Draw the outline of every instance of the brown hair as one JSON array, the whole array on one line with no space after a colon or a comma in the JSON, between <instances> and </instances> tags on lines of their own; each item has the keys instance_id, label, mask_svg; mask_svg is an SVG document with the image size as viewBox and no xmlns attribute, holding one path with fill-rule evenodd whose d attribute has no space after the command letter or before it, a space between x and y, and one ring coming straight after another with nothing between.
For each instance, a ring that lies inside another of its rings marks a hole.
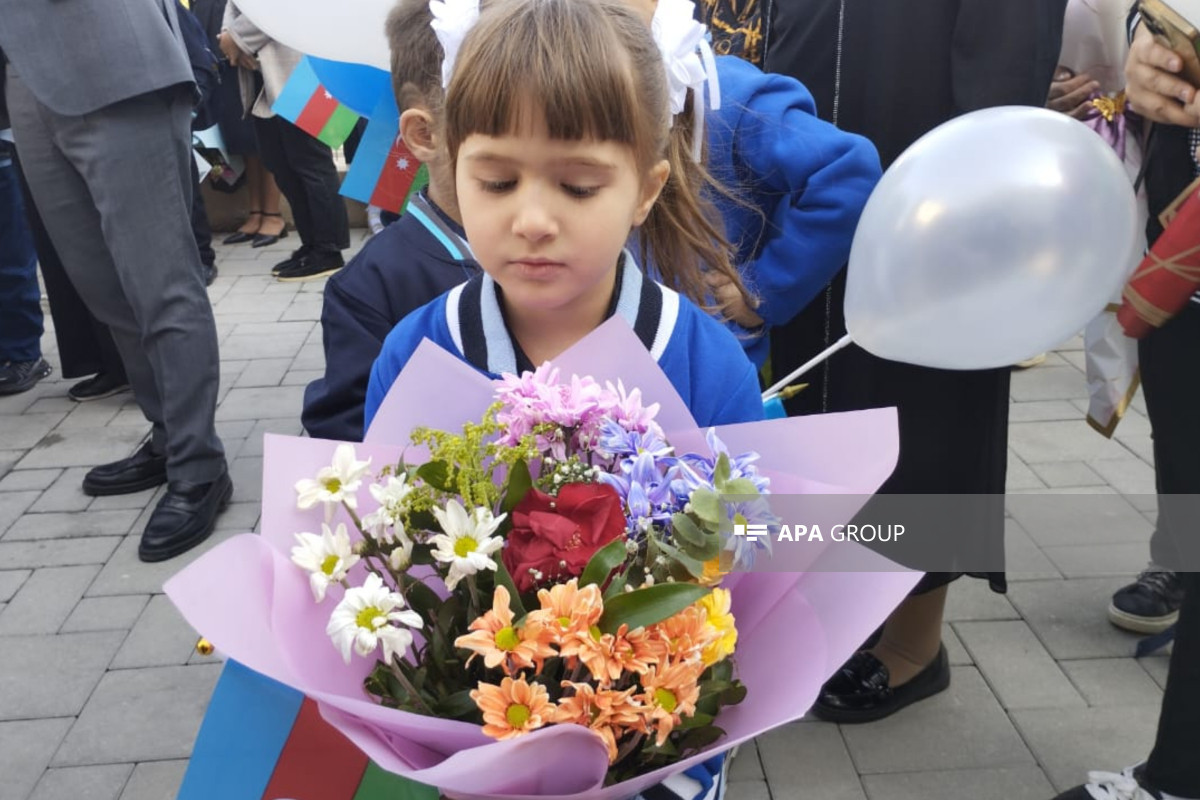
<instances>
[{"instance_id":1,"label":"brown hair","mask_svg":"<svg viewBox=\"0 0 1200 800\"><path fill-rule=\"evenodd\" d=\"M431 25L433 19L428 0L399 0L389 13L386 21L385 30L390 50L392 87L400 112L418 105L426 105L436 117L444 99L441 71L444 52Z\"/></svg>"},{"instance_id":2,"label":"brown hair","mask_svg":"<svg viewBox=\"0 0 1200 800\"><path fill-rule=\"evenodd\" d=\"M693 127L691 104L671 124L665 72L661 54L645 22L619 0L496 0L488 4L459 50L443 114L446 143L453 163L464 140L472 134L501 136L516 130L529 99L543 112L551 138L574 141L591 139L630 145L639 169L645 173L662 158L670 162L670 177L638 234L642 250L649 255L663 283L703 305L709 295L702 272L709 269L730 279L754 306L733 265L719 216L703 190L714 183L704 168L692 159Z\"/></svg>"}]
</instances>

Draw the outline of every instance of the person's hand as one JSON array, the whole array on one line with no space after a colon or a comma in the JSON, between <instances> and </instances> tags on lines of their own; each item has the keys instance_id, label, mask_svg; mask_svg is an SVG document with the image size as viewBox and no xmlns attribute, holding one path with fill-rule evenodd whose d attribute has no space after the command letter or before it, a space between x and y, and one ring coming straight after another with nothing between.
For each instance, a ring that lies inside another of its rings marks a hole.
<instances>
[{"instance_id":1,"label":"person's hand","mask_svg":"<svg viewBox=\"0 0 1200 800\"><path fill-rule=\"evenodd\" d=\"M259 66L257 60L250 54L242 50L228 31L222 31L218 37L218 44L222 53L231 65L251 70L257 70Z\"/></svg>"},{"instance_id":2,"label":"person's hand","mask_svg":"<svg viewBox=\"0 0 1200 800\"><path fill-rule=\"evenodd\" d=\"M1144 25L1138 24L1125 66L1127 98L1133 110L1151 121L1189 127L1200 126L1200 105L1197 101L1197 89L1176 74L1182 69L1182 60L1178 54L1156 41L1150 31Z\"/></svg>"},{"instance_id":3,"label":"person's hand","mask_svg":"<svg viewBox=\"0 0 1200 800\"><path fill-rule=\"evenodd\" d=\"M1099 83L1091 78L1088 73L1075 73L1071 70L1060 65L1057 69L1050 87L1046 105L1049 109L1060 112L1077 119L1085 118L1090 107L1090 96L1101 88Z\"/></svg>"},{"instance_id":4,"label":"person's hand","mask_svg":"<svg viewBox=\"0 0 1200 800\"><path fill-rule=\"evenodd\" d=\"M718 305L722 307L725 316L744 328L749 329L754 329L764 324L764 320L751 309L742 294L727 277L714 273L706 273L705 280Z\"/></svg>"}]
</instances>

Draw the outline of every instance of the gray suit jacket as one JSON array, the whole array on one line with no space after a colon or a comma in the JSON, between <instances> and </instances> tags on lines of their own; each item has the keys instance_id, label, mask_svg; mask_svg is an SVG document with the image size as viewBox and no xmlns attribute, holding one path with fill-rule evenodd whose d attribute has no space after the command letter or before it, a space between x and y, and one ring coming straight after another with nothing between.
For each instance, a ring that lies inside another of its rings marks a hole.
<instances>
[{"instance_id":1,"label":"gray suit jacket","mask_svg":"<svg viewBox=\"0 0 1200 800\"><path fill-rule=\"evenodd\" d=\"M0 45L14 70L38 101L59 114L82 115L134 96L194 80L178 26L174 0L0 0Z\"/></svg>"}]
</instances>

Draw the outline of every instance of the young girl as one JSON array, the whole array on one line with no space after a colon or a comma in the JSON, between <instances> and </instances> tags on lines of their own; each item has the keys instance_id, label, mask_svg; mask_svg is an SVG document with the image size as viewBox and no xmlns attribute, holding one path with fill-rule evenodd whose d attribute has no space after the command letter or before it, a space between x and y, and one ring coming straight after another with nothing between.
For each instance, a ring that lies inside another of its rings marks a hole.
<instances>
[{"instance_id":1,"label":"young girl","mask_svg":"<svg viewBox=\"0 0 1200 800\"><path fill-rule=\"evenodd\" d=\"M703 271L723 277L744 293L723 238L702 211L703 172L692 160L692 121L687 110L672 119L664 59L641 18L613 0L501 0L489 6L461 44L447 92L444 123L464 228L484 273L414 312L391 331L373 368L366 403L368 426L385 394L421 340L427 337L490 376L527 370L562 353L615 313L624 316L702 426L760 419L763 413L756 372L734 336L687 298L644 277L624 244L637 227L666 282L698 302L706 292Z\"/></svg>"}]
</instances>

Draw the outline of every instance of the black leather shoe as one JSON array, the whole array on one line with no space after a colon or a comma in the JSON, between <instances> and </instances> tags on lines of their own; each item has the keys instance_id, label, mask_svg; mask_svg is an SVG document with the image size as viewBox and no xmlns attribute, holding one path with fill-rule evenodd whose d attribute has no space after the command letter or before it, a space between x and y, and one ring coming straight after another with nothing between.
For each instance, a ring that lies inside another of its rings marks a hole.
<instances>
[{"instance_id":1,"label":"black leather shoe","mask_svg":"<svg viewBox=\"0 0 1200 800\"><path fill-rule=\"evenodd\" d=\"M85 475L82 485L84 493L91 496L121 495L156 487L167 482L166 456L155 453L148 441L135 453L127 458L95 467Z\"/></svg>"},{"instance_id":2,"label":"black leather shoe","mask_svg":"<svg viewBox=\"0 0 1200 800\"><path fill-rule=\"evenodd\" d=\"M288 235L288 228L285 222L278 234L267 234L260 232L254 235L252 243L252 248L258 248L268 246L274 244ZM283 217L278 213L264 213L263 217Z\"/></svg>"},{"instance_id":3,"label":"black leather shoe","mask_svg":"<svg viewBox=\"0 0 1200 800\"><path fill-rule=\"evenodd\" d=\"M873 655L866 651L861 651L852 656L840 670L824 684L818 699L812 710L813 715L825 721L841 723L865 723L886 717L915 702L945 690L950 683L950 669L946 650L943 644L933 662L906 683L893 687L888 686L889 675L887 667Z\"/></svg>"},{"instance_id":4,"label":"black leather shoe","mask_svg":"<svg viewBox=\"0 0 1200 800\"><path fill-rule=\"evenodd\" d=\"M139 559L144 562L157 562L169 559L181 554L203 542L213 533L218 514L228 506L232 495L232 485L228 472L223 472L216 480L202 485L179 480L170 482L167 490L156 506L142 535L138 550Z\"/></svg>"},{"instance_id":5,"label":"black leather shoe","mask_svg":"<svg viewBox=\"0 0 1200 800\"><path fill-rule=\"evenodd\" d=\"M119 377L107 372L101 372L89 378L72 385L68 390L68 397L77 402L85 402L105 398L129 390L130 386L127 379L123 377Z\"/></svg>"},{"instance_id":6,"label":"black leather shoe","mask_svg":"<svg viewBox=\"0 0 1200 800\"><path fill-rule=\"evenodd\" d=\"M277 277L279 273L290 268L298 263L310 253L313 249L308 245L303 245L296 250L286 259L273 266L271 274Z\"/></svg>"}]
</instances>

